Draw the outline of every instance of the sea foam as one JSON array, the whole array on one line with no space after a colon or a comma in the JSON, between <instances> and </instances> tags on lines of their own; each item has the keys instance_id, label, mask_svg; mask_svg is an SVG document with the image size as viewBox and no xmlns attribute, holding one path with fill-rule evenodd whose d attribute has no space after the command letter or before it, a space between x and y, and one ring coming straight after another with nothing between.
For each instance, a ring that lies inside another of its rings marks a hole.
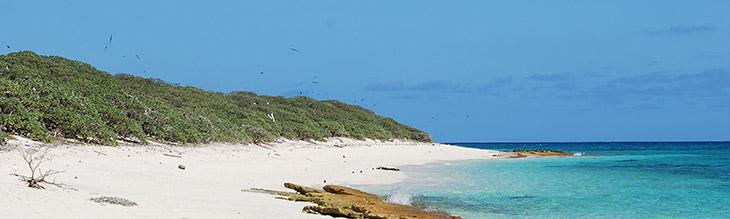
<instances>
[{"instance_id":1,"label":"sea foam","mask_svg":"<svg viewBox=\"0 0 730 219\"><path fill-rule=\"evenodd\" d=\"M392 194L386 199L386 202L398 204L407 205L411 205L411 198L412 196L410 194L402 192L396 192Z\"/></svg>"}]
</instances>

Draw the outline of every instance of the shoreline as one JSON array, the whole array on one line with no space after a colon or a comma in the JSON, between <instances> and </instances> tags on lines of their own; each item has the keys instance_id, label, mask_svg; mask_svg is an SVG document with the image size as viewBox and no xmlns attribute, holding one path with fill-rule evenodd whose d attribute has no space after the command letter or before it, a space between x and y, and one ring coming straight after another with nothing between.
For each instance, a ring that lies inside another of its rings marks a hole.
<instances>
[{"instance_id":1,"label":"shoreline","mask_svg":"<svg viewBox=\"0 0 730 219\"><path fill-rule=\"evenodd\" d=\"M389 142L335 138L325 142L281 141L271 144L249 145L214 144L191 146L150 145L101 146L93 145L58 145L47 149L52 160L45 164L48 168L67 171L54 177L58 181L75 190L63 189L51 186L44 190L28 188L15 177L0 173L0 185L3 189L0 204L8 209L3 214L9 216L40 218L45 217L87 217L102 214L112 218L204 218L257 217L280 218L322 218L322 216L302 213L302 208L308 204L275 199L268 195L241 192L241 189L258 188L285 190L283 182L295 182L306 186L321 187L328 183L346 186L393 184L408 178L407 172L374 169L378 167L396 167L452 161L482 159L500 159L493 156L502 152L431 143L396 141ZM0 161L6 168L7 174L28 172L18 151L0 151ZM140 205L132 207L98 204L88 200L100 196L110 196L128 199ZM15 144L28 144L16 139ZM185 170L178 169L178 165L185 165Z\"/></svg>"}]
</instances>

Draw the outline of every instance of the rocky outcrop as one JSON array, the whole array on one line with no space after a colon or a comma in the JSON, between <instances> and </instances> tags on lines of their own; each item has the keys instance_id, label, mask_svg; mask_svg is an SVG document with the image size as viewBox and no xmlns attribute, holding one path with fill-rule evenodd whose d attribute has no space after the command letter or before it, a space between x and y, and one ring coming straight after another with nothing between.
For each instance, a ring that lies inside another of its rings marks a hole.
<instances>
[{"instance_id":1,"label":"rocky outcrop","mask_svg":"<svg viewBox=\"0 0 730 219\"><path fill-rule=\"evenodd\" d=\"M511 158L521 158L531 156L573 156L574 154L575 153L559 151L545 150L528 150L516 149L509 153L507 153L510 157Z\"/></svg>"},{"instance_id":2,"label":"rocky outcrop","mask_svg":"<svg viewBox=\"0 0 730 219\"><path fill-rule=\"evenodd\" d=\"M356 218L389 219L402 219L407 218L414 219L461 218L456 216L452 216L442 212L438 212L426 211L413 206L388 203L384 202L380 197L354 189L346 187L334 185L327 185L321 189L312 188L290 183L285 183L284 186L297 192L291 193L268 190L257 189L247 190L253 192L262 192L281 196L292 201L301 201L314 203L315 205L304 207L303 211L309 213L327 215L335 217Z\"/></svg>"}]
</instances>

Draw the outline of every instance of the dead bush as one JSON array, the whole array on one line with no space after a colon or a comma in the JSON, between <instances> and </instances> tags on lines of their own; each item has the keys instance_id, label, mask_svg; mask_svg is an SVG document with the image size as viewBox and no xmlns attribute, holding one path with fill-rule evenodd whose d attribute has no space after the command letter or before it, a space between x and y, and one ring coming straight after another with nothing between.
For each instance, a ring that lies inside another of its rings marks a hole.
<instances>
[{"instance_id":1,"label":"dead bush","mask_svg":"<svg viewBox=\"0 0 730 219\"><path fill-rule=\"evenodd\" d=\"M51 169L47 169L45 172L41 167L45 162L50 160L47 156L47 147L33 148L25 148L19 146L18 150L28 168L30 175L28 176L15 173L11 174L12 176L16 176L22 181L26 183L28 187L32 188L41 189L45 189L44 185L51 185L56 186L60 188L65 188L63 184L55 182L55 179L51 181L48 180L51 176L63 173L64 171L59 171Z\"/></svg>"}]
</instances>

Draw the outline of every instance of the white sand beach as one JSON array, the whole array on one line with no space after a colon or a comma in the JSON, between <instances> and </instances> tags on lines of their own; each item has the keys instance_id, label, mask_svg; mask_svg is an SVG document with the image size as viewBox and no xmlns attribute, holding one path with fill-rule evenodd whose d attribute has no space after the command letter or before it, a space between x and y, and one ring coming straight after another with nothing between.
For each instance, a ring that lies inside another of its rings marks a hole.
<instances>
[{"instance_id":1,"label":"white sand beach","mask_svg":"<svg viewBox=\"0 0 730 219\"><path fill-rule=\"evenodd\" d=\"M282 141L276 144L258 145L231 145L215 144L200 146L141 145L107 146L81 145L58 145L47 150L50 160L42 165L42 169L53 169L67 171L51 178L72 188L70 190L47 185L45 190L29 188L11 173L28 174L28 168L17 150L0 151L0 207L0 218L325 218L321 216L303 213L300 209L310 203L299 203L275 199L271 195L243 192L242 189L257 188L284 190L283 182L292 182L307 186L322 187L325 183L343 185L395 183L407 177L408 171L395 171L373 170L379 166L395 167L428 163L475 159L494 159L496 151L472 149L448 145L397 141L390 142L360 141L345 139L332 139L327 142ZM88 199L101 196L121 197L136 202L138 206L129 207L95 203ZM18 140L13 140L7 148L29 143ZM185 166L185 171L178 168L181 164Z\"/></svg>"}]
</instances>

